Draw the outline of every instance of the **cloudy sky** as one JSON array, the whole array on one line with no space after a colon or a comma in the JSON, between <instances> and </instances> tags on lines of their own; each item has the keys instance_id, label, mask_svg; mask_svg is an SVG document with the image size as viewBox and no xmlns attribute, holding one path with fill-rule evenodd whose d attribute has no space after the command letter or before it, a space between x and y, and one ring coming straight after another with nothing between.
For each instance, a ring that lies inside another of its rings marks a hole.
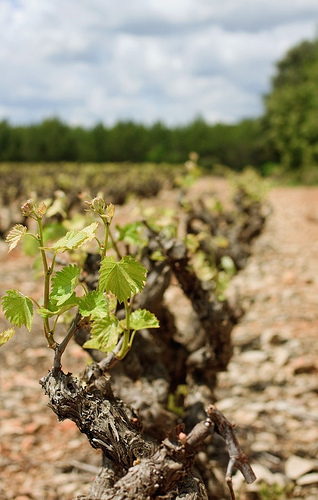
<instances>
[{"instance_id":1,"label":"cloudy sky","mask_svg":"<svg viewBox=\"0 0 318 500\"><path fill-rule=\"evenodd\" d=\"M275 64L290 48L304 39L313 39L318 32L318 0L0 0L0 119L8 119L11 124L25 124L40 121L47 117L57 116L67 123L91 126L100 121L110 125L120 120L130 119L147 124L160 120L170 125L185 124L200 115L209 122L234 122L246 117L259 116L262 112L262 95L268 91Z\"/></svg>"}]
</instances>

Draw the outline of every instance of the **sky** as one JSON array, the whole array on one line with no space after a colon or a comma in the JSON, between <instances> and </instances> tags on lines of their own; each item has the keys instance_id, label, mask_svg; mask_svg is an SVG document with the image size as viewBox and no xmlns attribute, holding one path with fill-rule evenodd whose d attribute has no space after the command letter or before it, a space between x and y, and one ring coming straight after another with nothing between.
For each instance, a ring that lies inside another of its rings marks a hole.
<instances>
[{"instance_id":1,"label":"sky","mask_svg":"<svg viewBox=\"0 0 318 500\"><path fill-rule=\"evenodd\" d=\"M289 49L304 40L312 40L318 33L318 0L0 0L0 120L7 119L12 125L38 123L49 117L58 117L68 124L90 127L100 122L110 126L121 120L131 120L148 125L160 120L170 126L186 124L200 116L209 123L234 123L242 119L260 116L263 112L263 95L269 92L276 62L282 58Z\"/></svg>"}]
</instances>

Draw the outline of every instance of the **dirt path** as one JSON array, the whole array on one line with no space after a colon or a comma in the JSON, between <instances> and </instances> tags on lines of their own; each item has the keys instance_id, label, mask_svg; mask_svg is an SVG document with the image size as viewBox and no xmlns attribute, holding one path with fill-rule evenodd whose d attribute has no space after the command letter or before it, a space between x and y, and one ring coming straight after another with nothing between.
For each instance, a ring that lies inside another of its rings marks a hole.
<instances>
[{"instance_id":1,"label":"dirt path","mask_svg":"<svg viewBox=\"0 0 318 500\"><path fill-rule=\"evenodd\" d=\"M236 277L231 286L230 294L239 293L248 311L234 331L235 354L226 373L221 374L218 392L219 406L230 419L236 421L238 434L257 469L257 475L268 483L275 482L282 486L292 484L293 492L290 498L312 500L318 498L318 480L314 473L318 471L318 357L318 188L274 188L269 195L273 210L264 232L255 244L255 251L246 268ZM1 500L70 500L80 487L82 492L87 487L99 464L100 452L93 451L71 422L58 423L50 409L37 380L46 373L51 363L52 355L39 335L32 334L32 347L29 346L30 334L22 330L11 342L0 350L0 417L1 421L0 496ZM20 287L25 293L40 294L39 286L34 280L30 260L21 256L19 250L6 254L2 243L0 248L1 296L7 288ZM73 345L66 359L66 369L75 373L81 369L86 358L79 347ZM241 498L257 498L252 492ZM0 323L2 330L6 323L2 316ZM170 201L163 194L162 203ZM237 476L237 488L241 481Z\"/></svg>"},{"instance_id":2,"label":"dirt path","mask_svg":"<svg viewBox=\"0 0 318 500\"><path fill-rule=\"evenodd\" d=\"M253 256L246 267L233 281L231 291L238 289L244 298L247 313L233 332L235 354L229 366L229 372L221 374L219 381L218 406L237 424L239 437L246 442L259 479L284 486L292 481L294 486L291 498L305 498L311 500L318 499L318 474L306 474L318 471L318 256L318 189L300 188L277 188L272 190L270 196L273 212L267 223L265 231L255 243Z\"/></svg>"}]
</instances>

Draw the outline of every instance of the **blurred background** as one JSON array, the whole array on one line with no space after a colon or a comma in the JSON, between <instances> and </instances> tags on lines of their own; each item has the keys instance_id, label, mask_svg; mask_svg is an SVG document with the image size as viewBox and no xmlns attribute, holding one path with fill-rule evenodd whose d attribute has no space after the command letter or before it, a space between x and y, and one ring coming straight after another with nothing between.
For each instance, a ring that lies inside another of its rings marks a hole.
<instances>
[{"instance_id":1,"label":"blurred background","mask_svg":"<svg viewBox=\"0 0 318 500\"><path fill-rule=\"evenodd\" d=\"M264 174L285 170L298 171L298 177L313 183L312 167L318 162L316 117L318 104L318 49L317 34L318 4L313 0L260 0L256 3L248 0L191 0L157 1L137 0L133 2L93 0L82 2L2 0L0 4L0 65L1 69L0 96L0 161L151 162L185 162L190 151L196 151L200 156L201 165L211 170L219 164L238 170L252 164Z\"/></svg>"}]
</instances>

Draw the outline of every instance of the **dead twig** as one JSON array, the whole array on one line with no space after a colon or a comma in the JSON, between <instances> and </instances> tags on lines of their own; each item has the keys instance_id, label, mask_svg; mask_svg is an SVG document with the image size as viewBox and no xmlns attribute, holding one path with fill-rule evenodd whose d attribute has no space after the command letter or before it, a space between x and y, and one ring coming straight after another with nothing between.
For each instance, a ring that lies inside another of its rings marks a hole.
<instances>
[{"instance_id":1,"label":"dead twig","mask_svg":"<svg viewBox=\"0 0 318 500\"><path fill-rule=\"evenodd\" d=\"M229 422L226 418L214 405L210 405L206 411L208 416L215 425L215 431L225 440L230 458L227 469L226 475L226 479L230 492L232 500L235 500L235 495L233 489L232 480L234 469L239 469L248 484L253 483L256 479L256 477L246 455L242 450L235 435L234 430L235 425Z\"/></svg>"}]
</instances>

